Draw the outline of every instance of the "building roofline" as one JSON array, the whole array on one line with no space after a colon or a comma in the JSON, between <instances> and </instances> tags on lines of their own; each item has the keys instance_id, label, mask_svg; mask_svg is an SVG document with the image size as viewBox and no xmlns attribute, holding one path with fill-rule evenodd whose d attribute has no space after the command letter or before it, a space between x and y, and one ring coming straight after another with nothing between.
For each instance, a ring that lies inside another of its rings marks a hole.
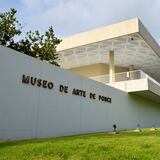
<instances>
[{"instance_id":1,"label":"building roofline","mask_svg":"<svg viewBox=\"0 0 160 160\"><path fill-rule=\"evenodd\" d=\"M137 33L139 33L146 43L160 56L160 48L158 44L151 35L142 23L138 18L134 18L134 19L129 20L114 24L100 28L84 32L76 34L71 36L65 37L63 38L61 43L57 46L57 52L58 52L70 49L75 48L86 45L94 43L101 41L112 39L123 36L130 35Z\"/></svg>"},{"instance_id":2,"label":"building roofline","mask_svg":"<svg viewBox=\"0 0 160 160\"><path fill-rule=\"evenodd\" d=\"M159 45L149 32L140 20L138 18L139 29L139 33L144 40L153 50L159 57L160 55L160 46Z\"/></svg>"}]
</instances>

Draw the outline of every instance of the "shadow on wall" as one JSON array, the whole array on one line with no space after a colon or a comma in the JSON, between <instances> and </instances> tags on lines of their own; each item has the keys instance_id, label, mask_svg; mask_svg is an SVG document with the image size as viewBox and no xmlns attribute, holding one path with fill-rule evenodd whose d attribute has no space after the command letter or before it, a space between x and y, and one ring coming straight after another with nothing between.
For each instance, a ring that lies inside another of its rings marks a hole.
<instances>
[{"instance_id":1,"label":"shadow on wall","mask_svg":"<svg viewBox=\"0 0 160 160\"><path fill-rule=\"evenodd\" d=\"M158 108L156 107L160 108L160 100L159 96L158 96L155 94L149 91L139 91L141 92L132 93L128 93L128 97L132 100L134 101L138 101L139 105L142 106L146 106L144 107L151 106L155 108ZM144 104L148 103L147 104L147 105ZM157 103L157 105L154 104ZM143 105L140 105L141 104Z\"/></svg>"}]
</instances>

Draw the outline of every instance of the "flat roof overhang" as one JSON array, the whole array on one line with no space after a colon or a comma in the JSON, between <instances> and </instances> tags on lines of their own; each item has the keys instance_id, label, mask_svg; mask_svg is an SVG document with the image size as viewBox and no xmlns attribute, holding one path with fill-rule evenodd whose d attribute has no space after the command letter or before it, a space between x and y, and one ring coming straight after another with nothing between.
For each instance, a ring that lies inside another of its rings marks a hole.
<instances>
[{"instance_id":1,"label":"flat roof overhang","mask_svg":"<svg viewBox=\"0 0 160 160\"><path fill-rule=\"evenodd\" d=\"M99 63L103 63L108 64L109 62L109 50L115 50L115 65L120 66L127 67L130 65L134 65L136 69L141 69L160 82L160 48L157 42L153 38L138 18L130 20L108 26L86 32L81 33L71 36L63 38L63 40L60 45L59 44L57 48L57 52L60 56L60 60L59 62L62 67L67 69L72 68Z\"/></svg>"}]
</instances>

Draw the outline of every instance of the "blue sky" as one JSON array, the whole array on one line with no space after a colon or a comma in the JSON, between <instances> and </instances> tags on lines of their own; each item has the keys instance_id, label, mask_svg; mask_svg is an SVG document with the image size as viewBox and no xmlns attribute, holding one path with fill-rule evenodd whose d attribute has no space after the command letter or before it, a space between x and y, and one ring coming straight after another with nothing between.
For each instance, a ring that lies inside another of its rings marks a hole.
<instances>
[{"instance_id":1,"label":"blue sky","mask_svg":"<svg viewBox=\"0 0 160 160\"><path fill-rule=\"evenodd\" d=\"M160 0L0 0L0 12L8 11L10 7L14 8L18 10L17 16L22 24L24 32L25 31L38 29L42 32L48 29L48 27L52 25L54 29L57 36L61 37L88 30L118 22L132 18L139 17L143 23L147 28L156 40L160 43Z\"/></svg>"}]
</instances>

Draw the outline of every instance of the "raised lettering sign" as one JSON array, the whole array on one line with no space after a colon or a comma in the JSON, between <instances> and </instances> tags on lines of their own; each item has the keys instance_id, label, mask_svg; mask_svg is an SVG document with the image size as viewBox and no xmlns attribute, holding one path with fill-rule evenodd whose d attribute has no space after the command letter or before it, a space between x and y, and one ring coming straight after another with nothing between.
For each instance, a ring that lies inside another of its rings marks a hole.
<instances>
[{"instance_id":1,"label":"raised lettering sign","mask_svg":"<svg viewBox=\"0 0 160 160\"><path fill-rule=\"evenodd\" d=\"M30 85L40 87L45 89L49 89L49 90L53 89L54 85L53 82L52 82L45 80L30 76L26 75L23 74L22 77L22 83L29 85L30 83ZM86 98L87 97L93 100L97 100L96 99L102 102L105 102L112 103L112 99L109 97L101 95L96 95L96 93L88 92L88 93L87 95L87 91L75 88L73 88L72 93L72 95L74 95ZM68 91L69 87L61 84L59 86L59 92L63 93L67 93L66 94L70 91Z\"/></svg>"},{"instance_id":2,"label":"raised lettering sign","mask_svg":"<svg viewBox=\"0 0 160 160\"><path fill-rule=\"evenodd\" d=\"M22 83L29 84L27 85L31 84L32 86L36 86L46 88L51 90L54 86L53 82L49 82L45 80L39 79L38 79L35 77L33 77L27 76L23 74L22 77Z\"/></svg>"}]
</instances>

